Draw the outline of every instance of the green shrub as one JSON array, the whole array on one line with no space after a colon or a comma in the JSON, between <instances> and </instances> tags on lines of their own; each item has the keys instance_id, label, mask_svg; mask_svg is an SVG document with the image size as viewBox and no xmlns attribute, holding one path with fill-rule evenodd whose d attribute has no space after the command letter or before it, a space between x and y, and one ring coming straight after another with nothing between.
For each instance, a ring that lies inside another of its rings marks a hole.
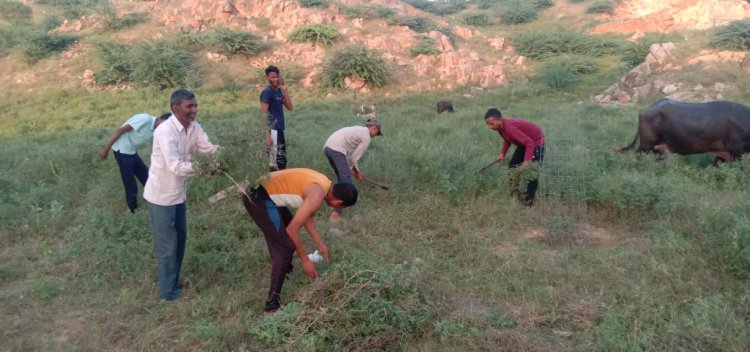
<instances>
[{"instance_id":1,"label":"green shrub","mask_svg":"<svg viewBox=\"0 0 750 352\"><path fill-rule=\"evenodd\" d=\"M556 89L565 88L581 81L580 74L574 68L559 62L544 65L540 70L537 77L541 82L550 87Z\"/></svg>"},{"instance_id":2,"label":"green shrub","mask_svg":"<svg viewBox=\"0 0 750 352\"><path fill-rule=\"evenodd\" d=\"M319 24L309 24L294 29L289 35L289 40L297 42L311 42L314 44L320 44L324 46L331 46L341 35L337 29L333 25Z\"/></svg>"},{"instance_id":3,"label":"green shrub","mask_svg":"<svg viewBox=\"0 0 750 352\"><path fill-rule=\"evenodd\" d=\"M191 78L189 70L193 60L191 52L185 48L173 42L161 41L140 43L130 46L112 43L102 43L97 46L97 53L104 65L104 69L97 73L97 83L103 85L130 82L145 86L155 86L162 89L186 85L186 79Z\"/></svg>"},{"instance_id":4,"label":"green shrub","mask_svg":"<svg viewBox=\"0 0 750 352\"><path fill-rule=\"evenodd\" d=\"M593 14L600 14L604 13L609 14L613 14L615 9L615 5L613 1L600 1L593 4L586 9L586 13Z\"/></svg>"},{"instance_id":5,"label":"green shrub","mask_svg":"<svg viewBox=\"0 0 750 352\"><path fill-rule=\"evenodd\" d=\"M53 16L45 16L42 20L40 24L40 27L45 31L49 31L54 29L60 26L63 22L59 17Z\"/></svg>"},{"instance_id":6,"label":"green shrub","mask_svg":"<svg viewBox=\"0 0 750 352\"><path fill-rule=\"evenodd\" d=\"M21 42L21 38L17 31L12 28L8 27L0 27L0 56L4 56L9 54L13 48L17 47Z\"/></svg>"},{"instance_id":7,"label":"green shrub","mask_svg":"<svg viewBox=\"0 0 750 352\"><path fill-rule=\"evenodd\" d=\"M256 55L266 49L266 47L261 38L249 32L241 30L233 30L223 27L219 27L212 31L194 34L182 34L178 37L178 41L188 46L192 46L197 49L208 48L227 55L240 55L251 56Z\"/></svg>"},{"instance_id":8,"label":"green shrub","mask_svg":"<svg viewBox=\"0 0 750 352\"><path fill-rule=\"evenodd\" d=\"M581 3L587 1L585 0L566 0L570 3Z\"/></svg>"},{"instance_id":9,"label":"green shrub","mask_svg":"<svg viewBox=\"0 0 750 352\"><path fill-rule=\"evenodd\" d=\"M32 64L53 54L64 50L71 44L76 41L76 37L53 33L47 33L39 31L28 35L22 45L22 53L25 61Z\"/></svg>"},{"instance_id":10,"label":"green shrub","mask_svg":"<svg viewBox=\"0 0 750 352\"><path fill-rule=\"evenodd\" d=\"M412 30L419 33L423 33L431 31L436 29L435 24L430 21L426 18L418 16L402 16L394 18L389 23L396 24L406 26Z\"/></svg>"},{"instance_id":11,"label":"green shrub","mask_svg":"<svg viewBox=\"0 0 750 352\"><path fill-rule=\"evenodd\" d=\"M427 37L422 37L419 42L410 48L411 55L415 57L419 55L433 55L441 53L440 49L436 48L437 42L433 38Z\"/></svg>"},{"instance_id":12,"label":"green shrub","mask_svg":"<svg viewBox=\"0 0 750 352\"><path fill-rule=\"evenodd\" d=\"M193 60L192 53L185 48L173 42L167 41L157 41L153 42L146 42L134 45L129 56L131 64L132 71L130 75L130 80L135 83L141 83L147 86L155 86L162 89L183 86L190 66Z\"/></svg>"},{"instance_id":13,"label":"green shrub","mask_svg":"<svg viewBox=\"0 0 750 352\"><path fill-rule=\"evenodd\" d=\"M313 7L323 7L327 5L327 4L326 0L299 0L300 6L308 8Z\"/></svg>"},{"instance_id":14,"label":"green shrub","mask_svg":"<svg viewBox=\"0 0 750 352\"><path fill-rule=\"evenodd\" d=\"M344 5L340 5L339 11L347 18L352 19L352 18L375 19L386 19L393 18L395 14L393 10L387 7L380 6L374 5L354 5L350 6Z\"/></svg>"},{"instance_id":15,"label":"green shrub","mask_svg":"<svg viewBox=\"0 0 750 352\"><path fill-rule=\"evenodd\" d=\"M147 13L137 12L125 14L122 18L117 18L117 15L111 15L105 20L104 25L104 29L111 31L116 31L143 23L147 21L148 17Z\"/></svg>"},{"instance_id":16,"label":"green shrub","mask_svg":"<svg viewBox=\"0 0 750 352\"><path fill-rule=\"evenodd\" d=\"M540 10L548 8L554 6L554 1L552 0L535 0L531 2L534 7L538 10Z\"/></svg>"},{"instance_id":17,"label":"green shrub","mask_svg":"<svg viewBox=\"0 0 750 352\"><path fill-rule=\"evenodd\" d=\"M621 42L614 41L575 32L561 28L556 30L542 32L534 31L530 31L522 32L512 37L514 43L519 53L528 57L535 59L540 59L561 54L575 54L592 56L596 57L617 54L621 50L622 46Z\"/></svg>"},{"instance_id":18,"label":"green shrub","mask_svg":"<svg viewBox=\"0 0 750 352\"><path fill-rule=\"evenodd\" d=\"M15 22L26 21L31 19L32 12L31 8L17 1L9 1L0 1L0 18L11 22Z\"/></svg>"},{"instance_id":19,"label":"green shrub","mask_svg":"<svg viewBox=\"0 0 750 352\"><path fill-rule=\"evenodd\" d=\"M520 24L530 22L536 19L538 10L535 7L533 3L517 1L510 4L504 7L500 16L501 22L508 24Z\"/></svg>"},{"instance_id":20,"label":"green shrub","mask_svg":"<svg viewBox=\"0 0 750 352\"><path fill-rule=\"evenodd\" d=\"M76 18L89 13L108 13L112 12L112 8L108 1L109 0L36 0L35 3L42 5L47 5L57 7L63 10L66 17L71 18Z\"/></svg>"},{"instance_id":21,"label":"green shrub","mask_svg":"<svg viewBox=\"0 0 750 352\"><path fill-rule=\"evenodd\" d=\"M714 29L710 43L711 46L718 49L731 50L750 50L750 19L744 19L742 20L734 21L724 26L718 27Z\"/></svg>"},{"instance_id":22,"label":"green shrub","mask_svg":"<svg viewBox=\"0 0 750 352\"><path fill-rule=\"evenodd\" d=\"M491 24L489 16L487 14L477 13L471 13L464 16L461 20L463 24L471 26L479 27L483 27L490 26Z\"/></svg>"},{"instance_id":23,"label":"green shrub","mask_svg":"<svg viewBox=\"0 0 750 352\"><path fill-rule=\"evenodd\" d=\"M381 87L388 83L390 76L387 69L386 64L379 52L367 49L363 44L355 44L338 50L331 54L324 64L321 74L322 76L322 85L334 88L345 88L344 80L348 77L352 78L356 77L361 78L370 86L375 87Z\"/></svg>"},{"instance_id":24,"label":"green shrub","mask_svg":"<svg viewBox=\"0 0 750 352\"><path fill-rule=\"evenodd\" d=\"M435 1L423 0L405 0L404 2L420 10L442 16L454 14L468 7L467 2L460 0Z\"/></svg>"},{"instance_id":25,"label":"green shrub","mask_svg":"<svg viewBox=\"0 0 750 352\"><path fill-rule=\"evenodd\" d=\"M104 68L100 71L96 73L96 80L98 85L112 85L130 81L130 77L132 70L132 66L129 57L130 47L120 44L107 42L97 44L95 53L104 64Z\"/></svg>"},{"instance_id":26,"label":"green shrub","mask_svg":"<svg viewBox=\"0 0 750 352\"><path fill-rule=\"evenodd\" d=\"M263 43L261 38L249 32L240 30L237 31L221 27L210 33L209 38L209 43L215 46L219 46L219 51L225 54L232 55L242 55L249 56L256 55L265 50L265 46Z\"/></svg>"}]
</instances>

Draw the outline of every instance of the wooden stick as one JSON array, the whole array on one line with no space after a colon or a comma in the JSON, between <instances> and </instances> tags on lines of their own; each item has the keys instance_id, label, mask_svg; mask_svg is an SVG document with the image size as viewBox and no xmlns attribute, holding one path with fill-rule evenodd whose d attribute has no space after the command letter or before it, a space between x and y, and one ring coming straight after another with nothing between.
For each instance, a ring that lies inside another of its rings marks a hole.
<instances>
[{"instance_id":1,"label":"wooden stick","mask_svg":"<svg viewBox=\"0 0 750 352\"><path fill-rule=\"evenodd\" d=\"M378 187L384 190L389 190L389 186L386 185L372 180L365 177L365 178L362 179L362 181L373 185Z\"/></svg>"},{"instance_id":2,"label":"wooden stick","mask_svg":"<svg viewBox=\"0 0 750 352\"><path fill-rule=\"evenodd\" d=\"M244 193L246 188L251 182L247 180L244 180L238 183L235 183L227 188L213 195L208 198L209 203L213 204L227 197L229 191L235 190L239 193Z\"/></svg>"}]
</instances>

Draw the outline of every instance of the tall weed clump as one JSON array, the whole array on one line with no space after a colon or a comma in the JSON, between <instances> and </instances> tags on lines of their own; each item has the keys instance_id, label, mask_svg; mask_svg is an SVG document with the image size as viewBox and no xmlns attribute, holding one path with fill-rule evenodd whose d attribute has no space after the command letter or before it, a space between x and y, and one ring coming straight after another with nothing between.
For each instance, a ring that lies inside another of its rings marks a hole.
<instances>
[{"instance_id":1,"label":"tall weed clump","mask_svg":"<svg viewBox=\"0 0 750 352\"><path fill-rule=\"evenodd\" d=\"M379 87L386 85L390 81L390 76L385 62L380 52L369 49L362 44L356 44L350 46L344 47L331 54L325 62L321 73L322 77L322 82L324 86L341 89L345 87L345 78L362 78L368 86Z\"/></svg>"},{"instance_id":2,"label":"tall weed clump","mask_svg":"<svg viewBox=\"0 0 750 352\"><path fill-rule=\"evenodd\" d=\"M443 16L453 14L462 11L468 7L467 1L457 0L439 1L417 0L405 0L404 2L416 8L426 12L432 13L439 16Z\"/></svg>"},{"instance_id":3,"label":"tall weed clump","mask_svg":"<svg viewBox=\"0 0 750 352\"><path fill-rule=\"evenodd\" d=\"M535 59L541 59L562 54L575 54L596 57L618 54L622 47L621 42L595 37L565 29L560 29L552 31L528 31L519 33L512 38L519 53L525 56Z\"/></svg>"},{"instance_id":4,"label":"tall weed clump","mask_svg":"<svg viewBox=\"0 0 750 352\"><path fill-rule=\"evenodd\" d=\"M111 13L107 18L104 23L104 29L111 31L116 31L120 30L134 26L138 24L145 23L148 19L148 14L140 12L131 12L133 13L128 13L119 18L116 15L116 13Z\"/></svg>"},{"instance_id":5,"label":"tall weed clump","mask_svg":"<svg viewBox=\"0 0 750 352\"><path fill-rule=\"evenodd\" d=\"M596 72L598 67L594 60L584 57L565 57L548 62L541 68L538 74L538 79L549 87L558 89L565 88L581 81L582 79L581 75Z\"/></svg>"},{"instance_id":6,"label":"tall weed clump","mask_svg":"<svg viewBox=\"0 0 750 352\"><path fill-rule=\"evenodd\" d=\"M111 6L107 0L36 0L36 4L53 6L62 9L66 17L71 18L77 18L90 13L104 13L111 12Z\"/></svg>"},{"instance_id":7,"label":"tall weed clump","mask_svg":"<svg viewBox=\"0 0 750 352\"><path fill-rule=\"evenodd\" d=\"M422 37L419 42L410 48L410 52L411 56L415 57L419 55L435 55L441 53L441 50L436 47L437 43L433 38L429 37Z\"/></svg>"},{"instance_id":8,"label":"tall weed clump","mask_svg":"<svg viewBox=\"0 0 750 352\"><path fill-rule=\"evenodd\" d=\"M76 37L62 34L52 33L48 33L40 30L36 30L26 35L21 45L21 51L25 62L33 64L40 60L48 57L55 53L63 51L78 39Z\"/></svg>"},{"instance_id":9,"label":"tall weed clump","mask_svg":"<svg viewBox=\"0 0 750 352\"><path fill-rule=\"evenodd\" d=\"M490 18L487 14L481 13L469 13L471 14L464 15L461 19L462 23L466 25L478 27L486 27L492 25Z\"/></svg>"},{"instance_id":10,"label":"tall weed clump","mask_svg":"<svg viewBox=\"0 0 750 352\"><path fill-rule=\"evenodd\" d=\"M250 32L242 30L234 30L224 27L219 27L211 31L195 34L183 34L178 37L178 42L186 46L190 46L197 50L206 49L212 50L227 55L231 55L254 56L266 50L267 46L260 37Z\"/></svg>"},{"instance_id":11,"label":"tall weed clump","mask_svg":"<svg viewBox=\"0 0 750 352\"><path fill-rule=\"evenodd\" d=\"M613 14L615 9L615 1L605 0L603 1L599 1L591 5L586 9L586 13L593 14Z\"/></svg>"},{"instance_id":12,"label":"tall weed clump","mask_svg":"<svg viewBox=\"0 0 750 352\"><path fill-rule=\"evenodd\" d=\"M393 18L389 21L391 24L407 26L412 30L419 33L423 33L431 31L437 29L436 25L425 17L417 16L400 16Z\"/></svg>"},{"instance_id":13,"label":"tall weed clump","mask_svg":"<svg viewBox=\"0 0 750 352\"><path fill-rule=\"evenodd\" d=\"M24 4L20 2L16 1L2 1L0 4L0 19L15 23L27 21L31 19L32 12L31 8Z\"/></svg>"},{"instance_id":14,"label":"tall weed clump","mask_svg":"<svg viewBox=\"0 0 750 352\"><path fill-rule=\"evenodd\" d=\"M299 0L299 3L301 7L309 8L316 7L324 7L328 4L326 0Z\"/></svg>"},{"instance_id":15,"label":"tall weed clump","mask_svg":"<svg viewBox=\"0 0 750 352\"><path fill-rule=\"evenodd\" d=\"M152 42L144 42L129 46L111 43L102 43L98 45L96 52L105 66L97 75L97 82L102 85L129 82L144 86L154 86L162 89L166 88L183 86L189 76L188 72L193 62L193 54L185 48L175 43L166 41L156 41Z\"/></svg>"},{"instance_id":16,"label":"tall weed clump","mask_svg":"<svg viewBox=\"0 0 750 352\"><path fill-rule=\"evenodd\" d=\"M361 350L398 350L405 338L419 334L430 315L427 305L420 290L418 281L423 269L415 264L403 264L381 267L376 270L365 269L374 264L351 257L342 264L330 267L329 271L314 284L297 294L296 301L285 305L283 309L251 326L248 331L249 335L269 349L298 349L310 351L330 350L334 351Z\"/></svg>"},{"instance_id":17,"label":"tall weed clump","mask_svg":"<svg viewBox=\"0 0 750 352\"><path fill-rule=\"evenodd\" d=\"M330 46L342 35L340 33L333 25L321 24L316 23L302 26L295 28L289 35L289 40L296 42L310 42L314 44L320 44L325 47Z\"/></svg>"},{"instance_id":18,"label":"tall weed clump","mask_svg":"<svg viewBox=\"0 0 750 352\"><path fill-rule=\"evenodd\" d=\"M395 12L391 9L387 7L375 5L340 5L339 12L347 18L350 19L356 18L369 19L389 19L395 17Z\"/></svg>"},{"instance_id":19,"label":"tall weed clump","mask_svg":"<svg viewBox=\"0 0 750 352\"><path fill-rule=\"evenodd\" d=\"M536 19L538 15L538 9L536 8L534 3L523 1L515 1L505 5L502 9L500 16L501 21L506 24L510 24L515 25L530 22Z\"/></svg>"},{"instance_id":20,"label":"tall weed clump","mask_svg":"<svg viewBox=\"0 0 750 352\"><path fill-rule=\"evenodd\" d=\"M744 19L742 20L734 21L724 26L718 27L714 29L710 44L714 48L726 50L750 50L750 19Z\"/></svg>"}]
</instances>

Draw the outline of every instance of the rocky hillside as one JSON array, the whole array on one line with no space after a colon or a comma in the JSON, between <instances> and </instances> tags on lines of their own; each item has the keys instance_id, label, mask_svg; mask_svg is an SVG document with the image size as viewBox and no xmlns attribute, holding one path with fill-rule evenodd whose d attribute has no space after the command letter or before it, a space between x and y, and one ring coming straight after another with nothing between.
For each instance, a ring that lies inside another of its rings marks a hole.
<instances>
[{"instance_id":1,"label":"rocky hillside","mask_svg":"<svg viewBox=\"0 0 750 352\"><path fill-rule=\"evenodd\" d=\"M136 12L147 13L150 20L146 31L120 35L120 40L131 41L156 37L169 32L197 33L220 27L247 30L261 36L272 48L247 60L246 67L262 68L269 64L295 64L303 74L300 83L306 87L317 87L321 65L329 49L314 44L290 42L287 37L294 29L307 24L332 24L342 33L341 43L362 43L368 48L380 51L392 70L397 84L411 91L452 88L463 85L484 87L508 84L512 77L533 76L536 65L516 53L508 36L516 31L524 31L526 27L502 25L471 28L461 25L458 16L440 17L417 9L397 0L348 0L330 1L325 7L302 7L298 0L160 0L150 1L110 0L120 16ZM591 26L590 34L615 32L629 36L632 41L638 41L648 32L680 32L693 29L700 30L750 17L750 4L743 0L621 0L612 15L587 16L580 28ZM604 103L628 103L662 91L676 82L663 73L679 71L686 64L662 58L656 61L652 58L594 99ZM418 16L433 22L441 31L417 32L406 26L376 18L354 18L344 15L343 8L364 5L388 8L397 16ZM702 51L685 60L698 64L706 61L725 62L747 68L749 58L743 53L723 53ZM90 15L66 20L56 31L82 34L91 33L102 26L102 18ZM541 12L550 14L536 22L567 16L583 16L585 8L564 0L557 0L553 6ZM410 49L424 37L433 38L440 52L433 55L411 55ZM90 69L80 73L57 67L58 75L72 75L83 78L82 86L95 89L95 74ZM63 54L64 59L91 53L90 47L80 43ZM15 82L30 82L38 67L28 72L14 72ZM364 82L350 79L346 81L348 88L367 92L370 88ZM221 54L203 52L207 60L216 62L227 61ZM471 4L465 11L484 11ZM662 57L660 48L650 56ZM29 0L24 0L29 6L36 6Z\"/></svg>"}]
</instances>

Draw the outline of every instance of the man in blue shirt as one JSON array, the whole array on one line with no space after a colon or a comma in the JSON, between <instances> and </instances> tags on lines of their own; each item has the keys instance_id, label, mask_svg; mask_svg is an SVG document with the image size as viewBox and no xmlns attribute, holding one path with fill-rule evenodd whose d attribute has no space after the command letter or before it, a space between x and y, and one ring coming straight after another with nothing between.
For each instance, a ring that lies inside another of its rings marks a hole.
<instances>
[{"instance_id":1,"label":"man in blue shirt","mask_svg":"<svg viewBox=\"0 0 750 352\"><path fill-rule=\"evenodd\" d=\"M148 177L148 168L137 153L137 148L149 141L153 136L155 128L162 122L166 120L170 117L171 113L165 113L157 118L148 114L137 114L128 119L115 133L110 139L105 147L99 151L99 156L101 160L106 159L110 149L114 150L114 155L119 167L122 180L124 185L126 202L131 213L134 213L138 207L137 202L137 188L136 177L145 187Z\"/></svg>"},{"instance_id":2,"label":"man in blue shirt","mask_svg":"<svg viewBox=\"0 0 750 352\"><path fill-rule=\"evenodd\" d=\"M279 73L280 72L278 67L271 65L264 70L269 83L260 94L261 112L261 116L267 118L268 129L266 133L266 144L268 148L269 160L269 170L273 171L286 169L287 165L286 143L284 133L285 126L284 107L291 111L293 110L292 100L287 91L287 85Z\"/></svg>"}]
</instances>

